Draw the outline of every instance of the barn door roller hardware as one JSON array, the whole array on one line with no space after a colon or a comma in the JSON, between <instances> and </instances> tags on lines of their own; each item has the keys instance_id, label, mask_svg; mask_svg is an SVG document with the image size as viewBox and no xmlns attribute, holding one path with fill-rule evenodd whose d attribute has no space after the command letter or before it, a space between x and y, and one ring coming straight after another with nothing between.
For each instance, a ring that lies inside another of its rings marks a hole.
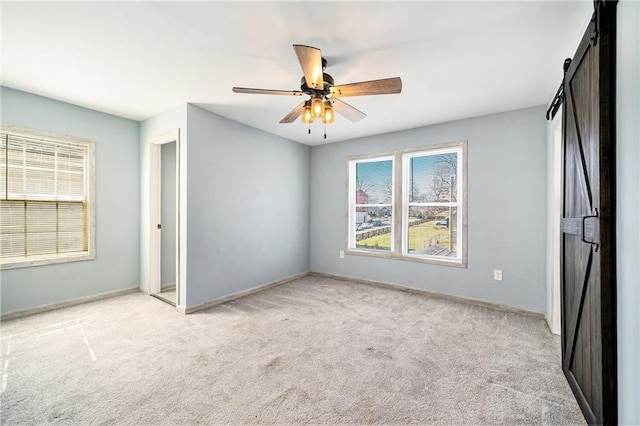
<instances>
[{"instance_id":1,"label":"barn door roller hardware","mask_svg":"<svg viewBox=\"0 0 640 426\"><path fill-rule=\"evenodd\" d=\"M549 120L553 119L558 110L564 101L564 78L558 89L546 113L546 119ZM571 63L571 59L567 58L564 62L563 69L565 75Z\"/></svg>"},{"instance_id":2,"label":"barn door roller hardware","mask_svg":"<svg viewBox=\"0 0 640 426\"><path fill-rule=\"evenodd\" d=\"M598 40L600 20L598 18L598 4L601 3L605 6L608 4L614 3L618 0L594 0L594 12L592 16L591 21L595 22L594 28L590 40L591 46L595 46ZM549 120L553 119L559 108L564 101L564 80L563 80L550 105L546 113L546 119ZM572 60L568 58L564 62L563 68L565 75Z\"/></svg>"}]
</instances>

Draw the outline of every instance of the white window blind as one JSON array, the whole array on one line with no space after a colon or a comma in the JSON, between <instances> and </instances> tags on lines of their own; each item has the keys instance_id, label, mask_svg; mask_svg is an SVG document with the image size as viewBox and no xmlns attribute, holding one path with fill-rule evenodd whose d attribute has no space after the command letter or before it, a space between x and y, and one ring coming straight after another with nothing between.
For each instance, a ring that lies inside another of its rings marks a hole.
<instances>
[{"instance_id":1,"label":"white window blind","mask_svg":"<svg viewBox=\"0 0 640 426\"><path fill-rule=\"evenodd\" d=\"M0 246L3 263L35 256L77 254L89 251L89 243L88 192L90 159L89 158L89 144L44 138L32 137L3 131L0 136Z\"/></svg>"}]
</instances>

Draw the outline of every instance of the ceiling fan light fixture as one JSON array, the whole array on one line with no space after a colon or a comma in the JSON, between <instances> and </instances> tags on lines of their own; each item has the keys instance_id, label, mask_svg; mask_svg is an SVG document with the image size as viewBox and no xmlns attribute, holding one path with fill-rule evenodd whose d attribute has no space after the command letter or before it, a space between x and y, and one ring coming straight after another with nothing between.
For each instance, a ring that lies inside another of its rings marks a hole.
<instances>
[{"instance_id":1,"label":"ceiling fan light fixture","mask_svg":"<svg viewBox=\"0 0 640 426\"><path fill-rule=\"evenodd\" d=\"M326 101L324 105L323 122L326 124L330 124L334 122L335 115L334 114L333 108L330 101Z\"/></svg>"},{"instance_id":2,"label":"ceiling fan light fixture","mask_svg":"<svg viewBox=\"0 0 640 426\"><path fill-rule=\"evenodd\" d=\"M314 97L311 102L311 107L313 115L315 118L319 118L323 117L324 109L324 103L321 97Z\"/></svg>"},{"instance_id":3,"label":"ceiling fan light fixture","mask_svg":"<svg viewBox=\"0 0 640 426\"><path fill-rule=\"evenodd\" d=\"M304 106L302 116L301 114L301 119L303 123L308 124L313 122L314 117L312 112L311 103L310 101L306 101Z\"/></svg>"}]
</instances>

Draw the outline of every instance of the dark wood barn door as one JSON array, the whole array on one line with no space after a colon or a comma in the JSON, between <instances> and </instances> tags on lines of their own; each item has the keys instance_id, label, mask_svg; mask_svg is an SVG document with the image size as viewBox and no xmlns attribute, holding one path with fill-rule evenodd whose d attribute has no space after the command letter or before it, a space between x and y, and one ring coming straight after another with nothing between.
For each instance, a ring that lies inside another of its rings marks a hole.
<instances>
[{"instance_id":1,"label":"dark wood barn door","mask_svg":"<svg viewBox=\"0 0 640 426\"><path fill-rule=\"evenodd\" d=\"M593 424L615 424L617 420L617 406L615 288L614 164L615 48L615 2L596 2L594 16L573 59L566 70L564 82L565 104L563 111L563 160L562 279L562 346L563 370L587 421Z\"/></svg>"}]
</instances>

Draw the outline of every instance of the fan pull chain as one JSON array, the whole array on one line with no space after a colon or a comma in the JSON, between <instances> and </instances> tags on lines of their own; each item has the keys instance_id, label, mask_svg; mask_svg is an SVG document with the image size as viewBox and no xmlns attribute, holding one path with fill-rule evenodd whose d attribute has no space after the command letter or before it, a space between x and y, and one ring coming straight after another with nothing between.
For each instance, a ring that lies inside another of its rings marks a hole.
<instances>
[{"instance_id":1,"label":"fan pull chain","mask_svg":"<svg viewBox=\"0 0 640 426\"><path fill-rule=\"evenodd\" d=\"M326 140L327 137L326 132L326 123L324 123L324 139Z\"/></svg>"},{"instance_id":2,"label":"fan pull chain","mask_svg":"<svg viewBox=\"0 0 640 426\"><path fill-rule=\"evenodd\" d=\"M311 132L311 129L310 124L311 124L309 121L308 128L308 133L310 136Z\"/></svg>"}]
</instances>

